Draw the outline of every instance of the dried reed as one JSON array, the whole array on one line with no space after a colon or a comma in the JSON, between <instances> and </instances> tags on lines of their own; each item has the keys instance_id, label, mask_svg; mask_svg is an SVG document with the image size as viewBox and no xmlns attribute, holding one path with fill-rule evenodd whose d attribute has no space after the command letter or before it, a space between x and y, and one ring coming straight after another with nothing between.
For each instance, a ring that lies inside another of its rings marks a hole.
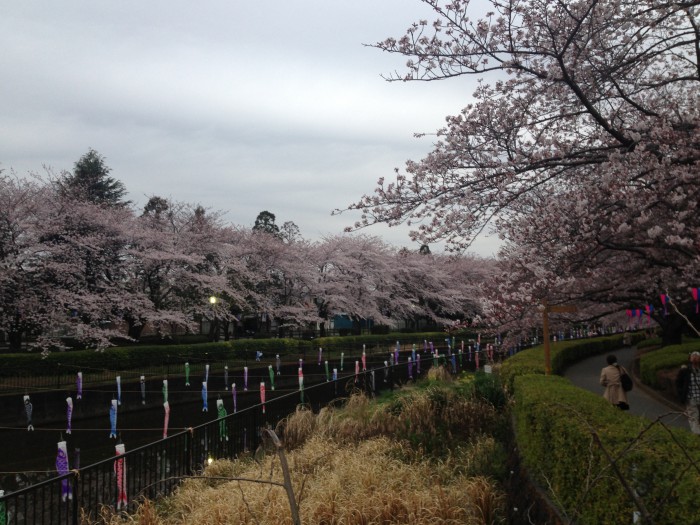
<instances>
[{"instance_id":1,"label":"dried reed","mask_svg":"<svg viewBox=\"0 0 700 525\"><path fill-rule=\"evenodd\" d=\"M495 410L485 403L458 395L453 389L432 386L422 390L418 389L382 405L373 404L362 396L352 396L343 409L326 408L316 416L301 407L278 427L284 438L296 497L303 523L323 525L388 524L498 524L504 513L504 496L493 479L480 474L489 471L488 462L497 454L498 444L485 433L497 417ZM234 524L279 525L292 524L288 501L282 487L242 481L217 481L210 478L234 477L264 480L281 483L283 479L277 455L269 454L258 461L216 461L209 466L201 479L186 480L173 495L157 503L147 502L132 517L105 517L99 522L111 525L124 522L142 525L181 524L204 525ZM427 455L430 450L439 454Z\"/></svg>"}]
</instances>

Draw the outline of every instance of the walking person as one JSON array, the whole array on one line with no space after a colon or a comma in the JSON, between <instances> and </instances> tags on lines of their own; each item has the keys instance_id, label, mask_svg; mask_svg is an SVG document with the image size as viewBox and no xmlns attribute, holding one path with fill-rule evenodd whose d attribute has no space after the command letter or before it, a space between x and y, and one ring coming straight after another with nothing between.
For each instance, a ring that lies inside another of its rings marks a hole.
<instances>
[{"instance_id":1,"label":"walking person","mask_svg":"<svg viewBox=\"0 0 700 525\"><path fill-rule=\"evenodd\" d=\"M600 376L600 383L605 389L603 396L608 401L622 410L630 410L626 393L621 384L621 376L627 373L625 369L618 364L616 356L611 354L606 357L607 366L602 369Z\"/></svg>"},{"instance_id":2,"label":"walking person","mask_svg":"<svg viewBox=\"0 0 700 525\"><path fill-rule=\"evenodd\" d=\"M686 414L688 418L690 429L692 433L700 435L700 352L695 351L690 354L690 366L684 365L681 368L676 379L676 386L680 402L686 405Z\"/></svg>"}]
</instances>

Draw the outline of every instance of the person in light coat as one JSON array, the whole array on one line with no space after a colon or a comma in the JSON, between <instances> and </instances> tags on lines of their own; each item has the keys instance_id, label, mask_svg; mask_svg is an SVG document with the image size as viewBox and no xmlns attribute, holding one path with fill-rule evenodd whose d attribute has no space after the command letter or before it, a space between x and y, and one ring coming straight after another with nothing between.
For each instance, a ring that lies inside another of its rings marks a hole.
<instances>
[{"instance_id":1,"label":"person in light coat","mask_svg":"<svg viewBox=\"0 0 700 525\"><path fill-rule=\"evenodd\" d=\"M612 404L623 410L628 410L629 406L627 396L621 384L620 377L625 370L617 362L616 356L611 354L606 357L607 365L601 370L600 383L605 389L603 397Z\"/></svg>"}]
</instances>

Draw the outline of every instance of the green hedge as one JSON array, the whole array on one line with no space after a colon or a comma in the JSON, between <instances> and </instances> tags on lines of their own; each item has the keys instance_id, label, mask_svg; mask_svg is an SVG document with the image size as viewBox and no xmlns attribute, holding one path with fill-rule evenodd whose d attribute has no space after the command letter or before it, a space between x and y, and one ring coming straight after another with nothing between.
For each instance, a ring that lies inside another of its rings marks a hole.
<instances>
[{"instance_id":1,"label":"green hedge","mask_svg":"<svg viewBox=\"0 0 700 525\"><path fill-rule=\"evenodd\" d=\"M662 341L661 337L650 337L638 342L636 346L638 349L642 349L662 346Z\"/></svg>"},{"instance_id":2,"label":"green hedge","mask_svg":"<svg viewBox=\"0 0 700 525\"><path fill-rule=\"evenodd\" d=\"M636 507L593 436L598 435L605 449L614 457L624 479L636 491L656 524L698 523L697 501L700 497L700 441L685 429L667 429L644 418L629 415L612 406L599 395L575 387L566 379L556 376L544 376L544 349L540 346L521 352L504 363L500 370L504 382L510 385L515 397L514 412L517 445L525 468L542 487L546 487L550 497L565 514L576 523L596 525L632 523L632 514ZM555 373L563 371L569 364L588 356L616 350L622 346L622 335L556 343L551 346L552 369ZM693 460L696 466L688 468Z\"/></svg>"},{"instance_id":3,"label":"green hedge","mask_svg":"<svg viewBox=\"0 0 700 525\"><path fill-rule=\"evenodd\" d=\"M680 366L689 362L689 353L695 351L700 351L700 340L692 340L688 342L678 345L672 345L642 354L640 358L640 375L643 382L648 385L655 388L659 388L663 386L659 382L659 371L678 369Z\"/></svg>"},{"instance_id":4,"label":"green hedge","mask_svg":"<svg viewBox=\"0 0 700 525\"><path fill-rule=\"evenodd\" d=\"M214 361L225 360L235 356L231 347L227 342L163 346L113 347L103 351L87 350L60 352L53 352L45 356L30 353L14 354L0 354L0 377L15 375L54 375L60 367L94 369L121 370L139 369L145 367L182 363L193 357L205 357Z\"/></svg>"},{"instance_id":5,"label":"green hedge","mask_svg":"<svg viewBox=\"0 0 700 525\"><path fill-rule=\"evenodd\" d=\"M551 497L575 523L597 525L631 523L635 505L592 435L597 434L606 450L614 457L624 479L638 494L656 524L698 523L699 482L700 446L697 437L682 429L667 429L646 419L621 412L598 395L575 387L565 378L525 375L514 379L516 435L520 454L526 469L543 487L547 487ZM689 468L690 460L685 457L686 452L697 466Z\"/></svg>"},{"instance_id":6,"label":"green hedge","mask_svg":"<svg viewBox=\"0 0 700 525\"><path fill-rule=\"evenodd\" d=\"M441 332L428 333L370 335L320 338L313 340L289 339L239 339L212 343L194 344L111 347L101 351L89 350L79 350L51 353L46 356L34 353L0 354L0 377L54 375L63 367L67 369L126 370L137 370L152 367L181 364L190 360L194 371L199 363L228 361L232 364L237 361L254 359L256 351L261 351L267 357L278 353L284 358L305 356L316 356L320 346L327 355L345 352L347 356L359 356L364 344L368 353L387 352L394 348L398 339L404 349L409 345L415 344L422 349L424 339L443 347L446 335Z\"/></svg>"}]
</instances>

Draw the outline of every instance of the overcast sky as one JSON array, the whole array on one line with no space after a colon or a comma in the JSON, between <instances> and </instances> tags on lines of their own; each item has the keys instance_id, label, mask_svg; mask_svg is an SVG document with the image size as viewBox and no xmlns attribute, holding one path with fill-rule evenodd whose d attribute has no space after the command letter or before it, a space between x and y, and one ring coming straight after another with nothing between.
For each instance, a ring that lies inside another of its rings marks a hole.
<instances>
[{"instance_id":1,"label":"overcast sky","mask_svg":"<svg viewBox=\"0 0 700 525\"><path fill-rule=\"evenodd\" d=\"M359 218L358 214L329 215L374 190L378 177L389 177L409 159L418 160L430 151L433 137L414 139L413 133L432 132L443 126L445 116L456 113L469 102L475 85L471 79L423 83L388 83L380 75L403 70L405 60L362 45L401 35L414 20L435 18L420 0L296 0L256 2L237 0L197 2L179 0L100 2L91 1L6 2L0 13L0 68L3 80L0 86L0 168L23 176L50 166L56 173L69 169L91 147L105 157L113 176L124 183L133 202L141 208L149 196L157 195L225 212L227 222L251 227L260 210L275 213L277 225L293 220L308 240L338 233ZM363 233L380 236L395 246L419 247L407 237L408 228L371 227ZM486 256L494 253L496 241L484 238L475 244L474 251Z\"/></svg>"}]
</instances>

